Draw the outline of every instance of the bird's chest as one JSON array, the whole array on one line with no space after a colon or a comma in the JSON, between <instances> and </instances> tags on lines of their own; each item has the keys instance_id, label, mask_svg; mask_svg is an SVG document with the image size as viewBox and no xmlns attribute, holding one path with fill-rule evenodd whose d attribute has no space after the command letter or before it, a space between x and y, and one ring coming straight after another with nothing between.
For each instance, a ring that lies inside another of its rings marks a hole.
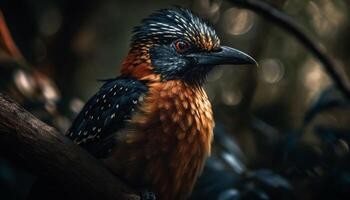
<instances>
[{"instance_id":1,"label":"bird's chest","mask_svg":"<svg viewBox=\"0 0 350 200\"><path fill-rule=\"evenodd\" d=\"M152 137L155 142L162 147L162 151L166 152L174 150L175 147L185 148L180 145L187 145L191 147L195 144L200 146L204 152L209 153L212 134L212 130L214 125L213 121L211 105L205 92L201 87L191 87L180 81L169 81L165 83L158 83L151 85L149 93L145 98L143 104L140 109L141 111L138 115L134 117L134 121L139 131L146 131L148 135Z\"/></svg>"},{"instance_id":2,"label":"bird's chest","mask_svg":"<svg viewBox=\"0 0 350 200\"><path fill-rule=\"evenodd\" d=\"M139 131L146 132L149 138L148 145L144 152L153 161L147 164L148 176L145 178L150 180L158 190L171 194L177 199L181 199L188 195L192 189L194 183L201 171L205 160L210 153L212 134L214 124L213 122L211 105L205 92L201 87L191 87L179 81L169 81L166 83L162 83L151 85L149 95L145 97L144 104L141 109L141 115L135 118Z\"/></svg>"}]
</instances>

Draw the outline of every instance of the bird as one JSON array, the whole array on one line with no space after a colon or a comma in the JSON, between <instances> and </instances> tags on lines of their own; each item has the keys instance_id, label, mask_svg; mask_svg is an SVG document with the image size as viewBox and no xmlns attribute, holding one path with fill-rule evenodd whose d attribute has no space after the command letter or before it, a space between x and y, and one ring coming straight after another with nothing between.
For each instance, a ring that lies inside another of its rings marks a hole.
<instances>
[{"instance_id":1,"label":"bird","mask_svg":"<svg viewBox=\"0 0 350 200\"><path fill-rule=\"evenodd\" d=\"M67 134L69 138L100 160L112 173L132 186L139 188L146 188L153 192L158 200L184 200L189 198L196 181L202 171L205 162L210 154L213 137L214 120L211 104L203 87L208 74L216 65L238 65L242 64L253 65L257 63L251 56L236 49L221 45L219 37L213 27L189 9L178 7L157 11L142 20L139 26L134 28L129 51L122 64L120 76L105 80L102 86L96 94L90 98L77 116Z\"/></svg>"}]
</instances>

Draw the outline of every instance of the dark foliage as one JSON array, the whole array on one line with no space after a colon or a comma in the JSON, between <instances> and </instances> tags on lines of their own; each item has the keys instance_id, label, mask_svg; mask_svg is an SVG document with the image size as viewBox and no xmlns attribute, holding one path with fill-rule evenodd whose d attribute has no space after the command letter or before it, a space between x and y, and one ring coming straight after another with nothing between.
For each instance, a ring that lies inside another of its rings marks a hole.
<instances>
[{"instance_id":1,"label":"dark foliage","mask_svg":"<svg viewBox=\"0 0 350 200\"><path fill-rule=\"evenodd\" d=\"M344 129L322 125L312 126L313 133L319 142L316 145L306 141L302 138L306 133L305 129L296 130L292 133L280 134L279 139L272 139L267 137L277 137L275 129L267 128L272 132L264 137L265 144L262 148L268 148L273 155L264 155L273 157L270 169L260 169L259 166L264 166L265 162L255 164L255 169L246 169L243 163L244 157L239 149L232 148L238 146L233 139L228 136L229 134L222 129L216 128L215 133L216 139L214 145L214 154L208 161L203 174L196 187L192 199L244 200L249 200L258 199L262 200L275 199L304 199L308 198L315 199L346 199L350 198L350 192L348 189L350 186L350 156L348 144L350 143L349 129ZM350 104L333 86L323 91L310 107L309 111L305 115L304 127L308 126L317 115L330 109L341 109L348 108ZM227 153L231 154L229 159L223 159ZM238 170L236 166L244 166L240 168L245 170ZM230 145L224 145L230 143Z\"/></svg>"}]
</instances>

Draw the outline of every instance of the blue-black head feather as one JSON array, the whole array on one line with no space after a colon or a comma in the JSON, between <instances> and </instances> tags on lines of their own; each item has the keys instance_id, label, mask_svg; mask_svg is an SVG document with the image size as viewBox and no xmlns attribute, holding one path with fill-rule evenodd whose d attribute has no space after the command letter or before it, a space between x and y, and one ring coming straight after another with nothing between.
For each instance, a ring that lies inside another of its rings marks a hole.
<instances>
[{"instance_id":1,"label":"blue-black head feather","mask_svg":"<svg viewBox=\"0 0 350 200\"><path fill-rule=\"evenodd\" d=\"M175 40L181 39L185 40L189 42L193 45L204 50L208 47L208 50L218 47L220 45L220 41L214 29L207 23L201 18L195 14L190 10L178 7L168 9L163 9L156 12L152 14L148 17L142 20L141 25L134 28L132 40L133 44L137 43L138 44L148 42L153 42L159 44L165 44L173 42Z\"/></svg>"}]
</instances>

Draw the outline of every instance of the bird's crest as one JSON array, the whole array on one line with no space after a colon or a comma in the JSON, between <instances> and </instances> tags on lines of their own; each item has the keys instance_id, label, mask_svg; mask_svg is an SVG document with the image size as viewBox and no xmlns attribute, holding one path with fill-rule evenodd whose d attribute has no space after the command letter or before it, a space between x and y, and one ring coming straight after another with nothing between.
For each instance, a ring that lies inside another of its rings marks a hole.
<instances>
[{"instance_id":1,"label":"bird's crest","mask_svg":"<svg viewBox=\"0 0 350 200\"><path fill-rule=\"evenodd\" d=\"M179 38L184 39L196 45L198 48L209 51L216 48L220 46L220 41L214 29L209 25L202 19L187 9L176 7L177 8L158 10L160 11L156 12L143 20L140 26L135 27L134 32L132 39L132 46L146 45L146 44L158 42L164 43L171 42Z\"/></svg>"}]
</instances>

